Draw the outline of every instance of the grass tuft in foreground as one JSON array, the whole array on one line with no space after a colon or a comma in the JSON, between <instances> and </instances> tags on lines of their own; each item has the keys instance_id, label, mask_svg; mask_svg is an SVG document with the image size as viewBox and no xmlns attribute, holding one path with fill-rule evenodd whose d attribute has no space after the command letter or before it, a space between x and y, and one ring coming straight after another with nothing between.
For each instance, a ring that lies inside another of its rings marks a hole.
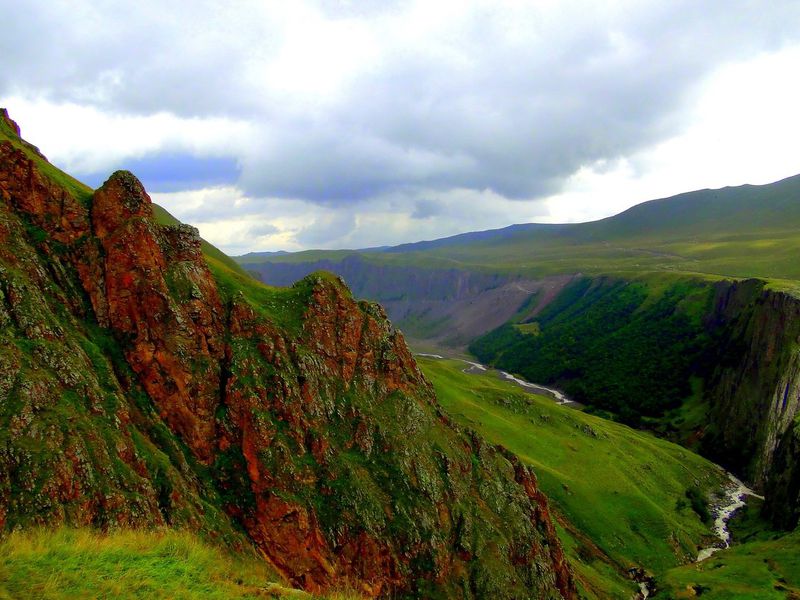
<instances>
[{"instance_id":1,"label":"grass tuft in foreground","mask_svg":"<svg viewBox=\"0 0 800 600\"><path fill-rule=\"evenodd\" d=\"M78 598L184 599L227 600L254 598L292 598L313 599L312 595L286 586L281 579L265 562L255 555L234 555L209 545L190 533L169 530L155 531L120 530L105 534L92 529L65 529L54 530L39 529L13 533L0 542L0 599L72 600ZM356 600L359 596L347 593L335 593L326 597L332 600Z\"/></svg>"}]
</instances>

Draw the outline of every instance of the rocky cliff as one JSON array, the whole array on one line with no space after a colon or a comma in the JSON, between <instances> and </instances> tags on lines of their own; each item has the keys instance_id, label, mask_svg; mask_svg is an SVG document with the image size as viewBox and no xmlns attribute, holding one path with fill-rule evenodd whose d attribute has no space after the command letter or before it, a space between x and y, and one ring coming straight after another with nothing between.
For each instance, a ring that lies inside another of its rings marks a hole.
<instances>
[{"instance_id":1,"label":"rocky cliff","mask_svg":"<svg viewBox=\"0 0 800 600\"><path fill-rule=\"evenodd\" d=\"M322 269L335 273L344 279L357 297L379 301L385 308L390 318L411 337L444 346L464 347L475 338L499 326L520 313L522 318L530 316L541 310L574 278L570 275L530 279L508 274L470 271L454 268L404 266L377 263L353 253L339 261L326 259L303 262L283 262L266 260L241 263L262 280L273 285L290 285L311 272Z\"/></svg>"},{"instance_id":2,"label":"rocky cliff","mask_svg":"<svg viewBox=\"0 0 800 600\"><path fill-rule=\"evenodd\" d=\"M758 279L718 285L713 315L717 332L716 363L706 383L706 397L710 404L710 424L702 445L706 452L765 493L765 512L779 527L792 528L797 525L800 508L800 446L797 433L800 414L800 299L785 293L768 289Z\"/></svg>"},{"instance_id":3,"label":"rocky cliff","mask_svg":"<svg viewBox=\"0 0 800 600\"><path fill-rule=\"evenodd\" d=\"M147 192L129 172L116 172L94 193L51 166L37 150L19 138L19 130L3 110L0 119L0 528L8 529L37 524L191 527L233 545L255 544L265 558L293 583L315 591L347 581L372 596L474 598L571 598L576 592L535 475L509 454L456 427L440 410L431 388L418 369L400 333L393 329L379 305L355 301L342 282L327 274L312 274L288 289L266 287L243 277L203 252L197 231L190 227L157 225Z\"/></svg>"}]
</instances>

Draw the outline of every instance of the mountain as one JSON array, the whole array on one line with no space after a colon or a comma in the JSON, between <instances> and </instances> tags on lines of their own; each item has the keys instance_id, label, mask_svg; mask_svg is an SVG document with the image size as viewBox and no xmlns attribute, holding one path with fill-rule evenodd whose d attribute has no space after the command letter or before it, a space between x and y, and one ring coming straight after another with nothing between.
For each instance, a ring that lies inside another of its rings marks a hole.
<instances>
[{"instance_id":1,"label":"mountain","mask_svg":"<svg viewBox=\"0 0 800 600\"><path fill-rule=\"evenodd\" d=\"M195 532L214 543L240 550L253 547L282 579L313 592L348 583L369 597L487 598L573 598L576 587L533 471L512 454L456 424L442 410L405 343L377 304L356 301L342 281L325 273L312 274L289 288L269 287L251 279L189 226L177 223L152 203L139 181L130 172L118 171L94 192L52 166L38 150L20 138L17 125L2 110L0 126L0 529L8 531L32 527L171 528Z\"/></svg>"},{"instance_id":2,"label":"mountain","mask_svg":"<svg viewBox=\"0 0 800 600\"><path fill-rule=\"evenodd\" d=\"M559 387L600 414L659 432L720 462L768 496L763 510L775 526L794 529L800 517L800 446L797 423L800 418L800 357L797 353L800 320L800 175L770 184L698 191L640 204L616 216L589 223L556 225L530 224L406 245L382 251L308 251L265 260L240 261L268 282L286 283L312 269L324 268L342 275L358 296L382 302L391 318L418 347L468 350L481 361L540 383Z\"/></svg>"},{"instance_id":3,"label":"mountain","mask_svg":"<svg viewBox=\"0 0 800 600\"><path fill-rule=\"evenodd\" d=\"M325 260L335 264L348 257L357 256L371 265L492 272L514 277L539 278L549 275L578 272L596 274L630 271L662 271L711 274L727 277L760 277L800 279L800 266L794 258L800 248L800 179L800 175L770 184L697 191L639 204L615 216L593 222L572 224L521 224L502 229L468 233L437 240L406 244L382 250L326 251L308 251L273 257L250 255L237 259L251 269L282 278L275 265L308 263Z\"/></svg>"},{"instance_id":4,"label":"mountain","mask_svg":"<svg viewBox=\"0 0 800 600\"><path fill-rule=\"evenodd\" d=\"M532 246L561 240L580 245L589 244L595 241L622 242L629 240L640 240L648 244L662 244L673 240L690 239L694 236L711 237L715 236L750 235L754 231L790 231L792 223L800 222L800 174L768 185L744 185L713 190L706 189L641 203L613 216L596 221L572 224L518 224L499 229L465 233L436 240L404 244L384 249L385 252L401 253L481 245L487 247L494 247L527 240Z\"/></svg>"},{"instance_id":5,"label":"mountain","mask_svg":"<svg viewBox=\"0 0 800 600\"><path fill-rule=\"evenodd\" d=\"M762 277L800 290L794 282L800 279L800 232L800 175L771 184L698 191L640 204L616 216L589 223L555 225L541 224L514 225L503 229L468 233L438 240L406 244L382 250L330 251L308 251L268 257L251 254L237 259L245 268L274 285L287 285L314 270L323 269L342 275L358 296L382 302L393 320L411 337L431 339L438 344L461 347L514 317L533 292L552 298L577 274L633 276L649 273L703 274L703 279Z\"/></svg>"}]
</instances>

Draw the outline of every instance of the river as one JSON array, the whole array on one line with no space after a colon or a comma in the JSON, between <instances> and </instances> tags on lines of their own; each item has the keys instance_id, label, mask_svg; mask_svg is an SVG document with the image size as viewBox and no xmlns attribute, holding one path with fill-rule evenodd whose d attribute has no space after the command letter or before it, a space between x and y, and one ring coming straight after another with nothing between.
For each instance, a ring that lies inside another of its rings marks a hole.
<instances>
[{"instance_id":1,"label":"river","mask_svg":"<svg viewBox=\"0 0 800 600\"><path fill-rule=\"evenodd\" d=\"M751 496L764 500L763 496L757 494L732 474L726 473L729 479L729 483L721 500L712 507L712 513L715 517L713 529L720 541L713 546L701 549L697 557L696 562L704 561L719 550L729 547L731 535L728 529L728 523L737 510L746 505L746 496Z\"/></svg>"},{"instance_id":2,"label":"river","mask_svg":"<svg viewBox=\"0 0 800 600\"><path fill-rule=\"evenodd\" d=\"M515 384L529 392L549 397L553 399L558 405L569 405L576 408L582 405L570 399L563 393L559 390L541 385L528 382L509 373L504 371L497 371L500 377ZM453 360L458 360L468 365L468 367L462 371L468 373L487 373L495 370L482 364L464 359L458 358ZM422 353L416 353L417 356L439 359L445 359L446 357L438 354Z\"/></svg>"}]
</instances>

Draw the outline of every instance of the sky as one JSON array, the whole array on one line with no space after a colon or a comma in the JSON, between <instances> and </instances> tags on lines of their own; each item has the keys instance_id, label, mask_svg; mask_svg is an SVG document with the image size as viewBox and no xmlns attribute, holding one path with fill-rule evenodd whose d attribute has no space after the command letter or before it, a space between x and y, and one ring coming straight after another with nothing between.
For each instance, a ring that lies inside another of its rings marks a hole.
<instances>
[{"instance_id":1,"label":"sky","mask_svg":"<svg viewBox=\"0 0 800 600\"><path fill-rule=\"evenodd\" d=\"M527 222L579 222L609 216L639 202L701 188L769 182L800 173L800 76L800 3L795 0L554 1L235 1L157 2L0 0L5 26L0 41L0 100L30 140L55 164L96 188L116 169L133 170L156 201L228 253L390 245Z\"/></svg>"}]
</instances>

